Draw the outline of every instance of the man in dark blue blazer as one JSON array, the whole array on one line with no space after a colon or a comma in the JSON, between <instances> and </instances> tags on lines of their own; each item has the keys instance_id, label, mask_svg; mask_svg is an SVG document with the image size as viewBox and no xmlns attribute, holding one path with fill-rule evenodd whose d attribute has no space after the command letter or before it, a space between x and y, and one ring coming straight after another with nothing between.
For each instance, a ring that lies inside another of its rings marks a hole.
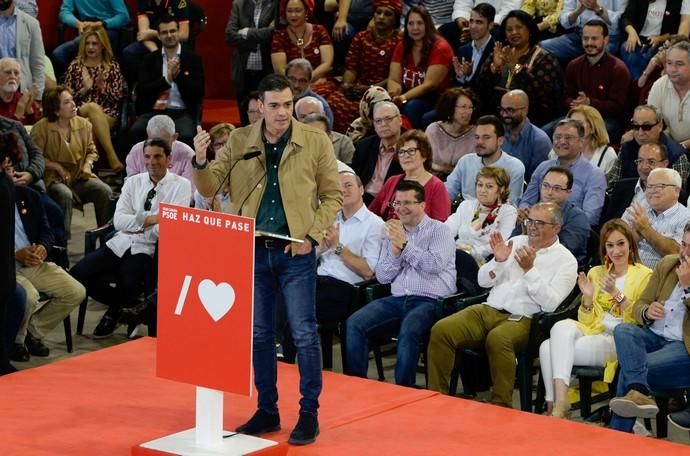
<instances>
[{"instance_id":1,"label":"man in dark blue blazer","mask_svg":"<svg viewBox=\"0 0 690 456\"><path fill-rule=\"evenodd\" d=\"M461 86L470 88L477 94L477 87L479 70L486 60L493 55L494 39L490 33L494 25L495 8L490 3L479 3L472 9L468 27L471 41L459 47L456 52L457 57L453 59L454 66L456 74L456 84Z\"/></svg>"}]
</instances>

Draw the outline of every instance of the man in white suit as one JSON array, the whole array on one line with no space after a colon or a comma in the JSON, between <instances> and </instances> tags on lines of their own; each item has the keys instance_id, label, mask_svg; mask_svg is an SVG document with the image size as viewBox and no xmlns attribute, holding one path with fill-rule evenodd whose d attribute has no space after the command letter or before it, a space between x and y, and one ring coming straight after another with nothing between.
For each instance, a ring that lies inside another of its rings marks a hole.
<instances>
[{"instance_id":1,"label":"man in white suit","mask_svg":"<svg viewBox=\"0 0 690 456\"><path fill-rule=\"evenodd\" d=\"M15 59L19 62L21 69L21 90L31 90L35 86L38 99L42 98L45 83L44 78L44 58L45 54L39 22L34 18L15 7L15 0L0 0L0 57L10 57Z\"/></svg>"}]
</instances>

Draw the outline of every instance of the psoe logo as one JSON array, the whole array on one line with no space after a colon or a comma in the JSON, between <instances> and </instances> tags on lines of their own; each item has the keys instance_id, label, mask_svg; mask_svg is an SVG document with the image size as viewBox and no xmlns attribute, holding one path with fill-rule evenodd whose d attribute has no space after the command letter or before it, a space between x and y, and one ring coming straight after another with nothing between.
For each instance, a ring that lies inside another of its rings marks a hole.
<instances>
[{"instance_id":1,"label":"psoe logo","mask_svg":"<svg viewBox=\"0 0 690 456\"><path fill-rule=\"evenodd\" d=\"M197 294L204 308L211 318L216 322L223 318L233 307L235 300L235 292L233 287L224 281L217 284L207 278L200 281L197 287ZM180 316L183 310L192 280L192 275L185 275L180 292L174 314Z\"/></svg>"}]
</instances>

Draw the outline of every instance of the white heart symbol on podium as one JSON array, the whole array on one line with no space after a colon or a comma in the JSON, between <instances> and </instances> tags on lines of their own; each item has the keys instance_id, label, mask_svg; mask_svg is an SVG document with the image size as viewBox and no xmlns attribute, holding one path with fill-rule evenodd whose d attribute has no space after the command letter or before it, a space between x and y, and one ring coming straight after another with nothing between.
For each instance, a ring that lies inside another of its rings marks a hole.
<instances>
[{"instance_id":1,"label":"white heart symbol on podium","mask_svg":"<svg viewBox=\"0 0 690 456\"><path fill-rule=\"evenodd\" d=\"M213 320L217 322L227 314L233 306L235 301L235 293L233 287L227 283L222 282L217 285L211 280L206 279L201 281L198 287L198 295L204 307Z\"/></svg>"}]
</instances>

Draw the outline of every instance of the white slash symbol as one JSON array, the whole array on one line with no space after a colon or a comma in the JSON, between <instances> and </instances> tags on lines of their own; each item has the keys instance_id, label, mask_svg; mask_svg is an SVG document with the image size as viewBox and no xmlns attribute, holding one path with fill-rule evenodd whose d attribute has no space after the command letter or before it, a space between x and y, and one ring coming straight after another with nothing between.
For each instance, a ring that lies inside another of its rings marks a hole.
<instances>
[{"instance_id":1,"label":"white slash symbol","mask_svg":"<svg viewBox=\"0 0 690 456\"><path fill-rule=\"evenodd\" d=\"M193 276L186 275L182 286L176 307L174 313L176 315L181 315L186 299L191 281Z\"/></svg>"}]
</instances>

